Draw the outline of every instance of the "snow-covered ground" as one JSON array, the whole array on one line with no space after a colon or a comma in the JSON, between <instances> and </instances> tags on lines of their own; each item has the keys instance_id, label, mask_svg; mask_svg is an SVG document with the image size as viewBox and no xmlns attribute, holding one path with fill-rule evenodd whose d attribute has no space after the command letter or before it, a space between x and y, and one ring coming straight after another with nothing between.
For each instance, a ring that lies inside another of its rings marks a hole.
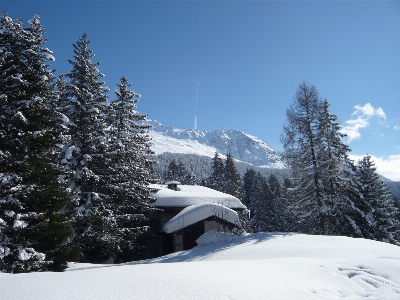
<instances>
[{"instance_id":1,"label":"snow-covered ground","mask_svg":"<svg viewBox=\"0 0 400 300\"><path fill-rule=\"evenodd\" d=\"M249 234L240 237L209 232L199 238L200 245L191 250L179 252L155 259L121 265L105 265L73 264L68 271L61 273L0 274L1 299L147 299L285 299L400 299L400 248L389 244L369 240L340 237L314 236L298 234L270 233Z\"/></svg>"}]
</instances>

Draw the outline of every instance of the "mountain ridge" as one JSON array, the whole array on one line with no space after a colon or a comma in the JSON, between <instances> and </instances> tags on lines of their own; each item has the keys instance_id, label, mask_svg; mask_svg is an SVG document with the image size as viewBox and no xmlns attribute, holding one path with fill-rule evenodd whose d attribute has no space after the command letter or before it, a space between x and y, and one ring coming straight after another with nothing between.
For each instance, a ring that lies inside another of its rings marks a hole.
<instances>
[{"instance_id":1,"label":"mountain ridge","mask_svg":"<svg viewBox=\"0 0 400 300\"><path fill-rule=\"evenodd\" d=\"M209 131L179 129L169 126L164 125L154 120L147 120L147 124L152 126L148 132L153 141L152 150L157 154L167 153L194 154L203 156L214 157L216 151L224 158L229 153L238 161L264 168L285 169L285 165L282 160L281 155L266 143L259 138L237 130L225 129L220 129Z\"/></svg>"}]
</instances>

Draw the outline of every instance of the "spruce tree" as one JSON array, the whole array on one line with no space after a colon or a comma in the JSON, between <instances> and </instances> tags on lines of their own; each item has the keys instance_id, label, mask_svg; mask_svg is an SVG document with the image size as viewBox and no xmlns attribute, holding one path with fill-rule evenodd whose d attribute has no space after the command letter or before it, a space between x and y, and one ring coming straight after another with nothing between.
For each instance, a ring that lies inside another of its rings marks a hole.
<instances>
[{"instance_id":1,"label":"spruce tree","mask_svg":"<svg viewBox=\"0 0 400 300\"><path fill-rule=\"evenodd\" d=\"M257 172L252 169L248 169L244 175L243 178L243 188L244 194L243 198L242 203L248 207L249 207L250 199L251 188L255 177Z\"/></svg>"},{"instance_id":2,"label":"spruce tree","mask_svg":"<svg viewBox=\"0 0 400 300\"><path fill-rule=\"evenodd\" d=\"M108 253L108 237L102 233L109 225L107 217L108 213L105 202L108 196L100 192L101 183L100 177L106 168L104 157L107 148L106 133L107 126L106 117L109 110L106 93L108 90L100 80L104 75L100 73L98 68L99 62L95 63L91 61L94 55L88 47L90 42L84 33L74 46L74 60L68 60L73 69L67 74L68 82L59 83L64 99L59 99L62 104L61 111L68 117L68 133L70 138L67 144L63 147L61 162L64 166L67 174L65 178L68 182L75 208L74 225L75 235L73 239L73 243L76 254L75 260L91 261L92 262L102 260Z\"/></svg>"},{"instance_id":3,"label":"spruce tree","mask_svg":"<svg viewBox=\"0 0 400 300\"><path fill-rule=\"evenodd\" d=\"M228 154L225 162L224 173L224 192L233 196L241 200L242 200L244 195L243 190L243 186L241 178L237 169L234 162L233 157L229 154Z\"/></svg>"},{"instance_id":4,"label":"spruce tree","mask_svg":"<svg viewBox=\"0 0 400 300\"><path fill-rule=\"evenodd\" d=\"M183 184L186 184L185 180L188 174L186 167L183 163L184 162L179 162L178 165L178 177L177 175L178 181L179 181Z\"/></svg>"},{"instance_id":5,"label":"spruce tree","mask_svg":"<svg viewBox=\"0 0 400 300\"><path fill-rule=\"evenodd\" d=\"M271 231L287 231L287 205L284 201L283 193L282 188L279 182L277 177L273 174L271 174L267 181L270 187L271 191L271 210L269 224Z\"/></svg>"},{"instance_id":6,"label":"spruce tree","mask_svg":"<svg viewBox=\"0 0 400 300\"><path fill-rule=\"evenodd\" d=\"M150 169L152 162L147 158L153 153L150 148L151 142L148 132L149 126L144 124L146 116L136 111L139 94L128 89L131 85L126 77L122 77L118 85L119 89L115 91L117 99L110 104L112 109L108 117L108 145L104 160L106 167L100 176L102 194L107 195L104 206L109 223L102 234L107 237L107 245L103 246L110 251L101 255L105 258L111 255L116 263L145 257L144 246L141 239L149 228L149 217L153 210L149 205L150 195L154 191L148 187L150 183Z\"/></svg>"},{"instance_id":7,"label":"spruce tree","mask_svg":"<svg viewBox=\"0 0 400 300\"><path fill-rule=\"evenodd\" d=\"M340 132L340 127L337 116L329 113L329 102L326 100L321 103L320 114L318 118L317 137L317 157L319 166L322 170L321 175L321 181L323 182L325 210L324 213L326 220L326 233L359 237L361 236L359 227L354 220L359 218L359 212L354 207L353 195L357 193L356 186L353 174L354 166L347 153L351 151L349 147L342 140L346 135Z\"/></svg>"},{"instance_id":8,"label":"spruce tree","mask_svg":"<svg viewBox=\"0 0 400 300\"><path fill-rule=\"evenodd\" d=\"M293 197L291 197L291 192L294 185L293 184L289 177L285 176L284 179L282 189L282 202L285 207L285 223L284 228L286 228L282 231L291 232L297 232L299 231L297 223L298 222L297 217L297 216L294 209L292 208L292 204L294 201Z\"/></svg>"},{"instance_id":9,"label":"spruce tree","mask_svg":"<svg viewBox=\"0 0 400 300\"><path fill-rule=\"evenodd\" d=\"M171 181L179 181L180 183L180 173L182 173L182 170L180 170L175 160L172 160L169 164L166 170L164 170L164 172L163 176L164 182Z\"/></svg>"},{"instance_id":10,"label":"spruce tree","mask_svg":"<svg viewBox=\"0 0 400 300\"><path fill-rule=\"evenodd\" d=\"M183 184L190 185L197 185L199 182L198 178L192 173L187 173L185 177L182 181Z\"/></svg>"},{"instance_id":11,"label":"spruce tree","mask_svg":"<svg viewBox=\"0 0 400 300\"><path fill-rule=\"evenodd\" d=\"M376 240L400 245L400 223L398 219L399 212L390 196L390 193L385 183L379 179L379 176L376 172L376 168L374 163L369 155L366 155L358 162L355 173L359 186L358 185L359 197L357 203L359 209L365 217L361 227L364 237Z\"/></svg>"},{"instance_id":12,"label":"spruce tree","mask_svg":"<svg viewBox=\"0 0 400 300\"><path fill-rule=\"evenodd\" d=\"M29 26L24 28L20 20L13 20L4 12L0 22L0 100L1 106L0 129L0 270L15 273L39 270L44 267L54 270L63 270L66 266L66 249L64 245L71 234L67 214L63 214L70 200L64 186L60 183L62 171L56 161L59 150L57 146L62 143L61 116L53 111L56 96L52 89L53 71L49 70L48 60L54 60L51 51L43 46L47 40L43 37L44 31L37 14L29 22Z\"/></svg>"},{"instance_id":13,"label":"spruce tree","mask_svg":"<svg viewBox=\"0 0 400 300\"><path fill-rule=\"evenodd\" d=\"M272 192L270 187L267 181L261 174L257 173L253 181L250 191L250 200L249 207L252 213L252 216L250 220L250 225L253 232L265 232L272 231L271 226L270 219L272 215L272 208L271 204Z\"/></svg>"},{"instance_id":14,"label":"spruce tree","mask_svg":"<svg viewBox=\"0 0 400 300\"><path fill-rule=\"evenodd\" d=\"M212 160L212 175L208 178L207 179L205 183L207 187L219 191L224 192L224 164L221 158L217 152L216 152Z\"/></svg>"}]
</instances>

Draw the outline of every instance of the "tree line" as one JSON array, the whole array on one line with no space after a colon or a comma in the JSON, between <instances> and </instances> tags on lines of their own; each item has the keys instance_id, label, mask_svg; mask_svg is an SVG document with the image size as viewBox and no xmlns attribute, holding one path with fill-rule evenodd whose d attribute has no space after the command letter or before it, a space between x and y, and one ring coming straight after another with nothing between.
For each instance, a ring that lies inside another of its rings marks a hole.
<instances>
[{"instance_id":1,"label":"tree line","mask_svg":"<svg viewBox=\"0 0 400 300\"><path fill-rule=\"evenodd\" d=\"M54 60L53 53L43 45L47 42L39 16L35 15L25 26L19 18L14 20L3 12L0 21L0 266L1 271L14 273L41 270L64 270L68 261L97 262L113 257L115 262L127 261L140 256L142 249L138 240L148 229L148 218L152 210L148 203L152 190L148 188L152 175L151 169L152 161L147 158L151 153L147 126L141 123L147 116L136 111L139 94L130 90L130 84L127 78L121 77L114 99L108 102L108 89L100 79L104 76L98 69L99 63L91 61L94 55L89 46L90 42L84 33L73 46L73 57L69 62L72 68L66 75L56 78L49 62Z\"/></svg>"}]
</instances>

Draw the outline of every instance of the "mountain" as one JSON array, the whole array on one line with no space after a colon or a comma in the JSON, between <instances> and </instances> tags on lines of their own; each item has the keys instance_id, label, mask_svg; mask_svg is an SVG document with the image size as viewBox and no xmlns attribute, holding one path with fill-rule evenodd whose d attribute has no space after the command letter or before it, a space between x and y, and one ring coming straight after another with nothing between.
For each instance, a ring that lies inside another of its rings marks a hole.
<instances>
[{"instance_id":1,"label":"mountain","mask_svg":"<svg viewBox=\"0 0 400 300\"><path fill-rule=\"evenodd\" d=\"M379 175L380 179L381 180L385 182L385 183L392 182L394 182L392 180L381 175Z\"/></svg>"},{"instance_id":2,"label":"mountain","mask_svg":"<svg viewBox=\"0 0 400 300\"><path fill-rule=\"evenodd\" d=\"M152 126L149 133L153 140L153 150L156 154L169 153L192 154L202 156L213 157L216 151L223 157L229 153L238 161L250 164L257 167L279 169L285 169L285 166L281 158L280 154L264 142L258 138L240 131L234 130L220 129L211 131L191 130L183 130L163 125L155 120L148 120L147 123Z\"/></svg>"}]
</instances>

